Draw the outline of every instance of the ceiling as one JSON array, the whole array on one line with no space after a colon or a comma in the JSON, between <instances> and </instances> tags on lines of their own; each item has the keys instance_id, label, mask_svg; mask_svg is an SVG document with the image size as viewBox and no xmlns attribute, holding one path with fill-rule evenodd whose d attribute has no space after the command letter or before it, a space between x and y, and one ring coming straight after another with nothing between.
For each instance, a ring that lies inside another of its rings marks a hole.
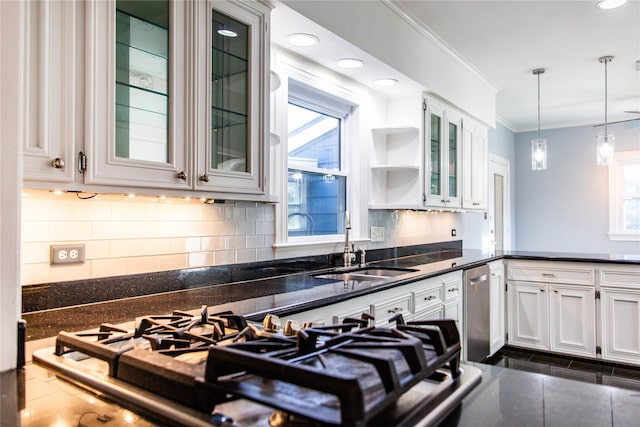
<instances>
[{"instance_id":1,"label":"ceiling","mask_svg":"<svg viewBox=\"0 0 640 427\"><path fill-rule=\"evenodd\" d=\"M640 118L640 114L631 114L624 111L640 111L640 0L630 0L619 9L601 10L595 7L596 0L545 1L516 0L512 1L454 0L390 0L416 21L420 22L450 49L475 69L497 88L496 110L497 120L515 132L537 129L537 78L531 71L536 68L547 69L540 77L541 129L600 124L604 121L605 69L598 59L606 54L615 57L608 65L608 122ZM402 81L398 87L378 90L389 95L394 91L415 90L415 85L393 69L392 64L384 64L353 46L288 9L278 5L273 15L272 42L285 45L284 37L294 31L320 31L325 49L292 49L298 53L335 70L334 61L340 57L357 56L365 61L366 69L341 71L360 82L371 82L375 77L390 76ZM361 0L362 7L367 7L368 0ZM640 124L639 120L630 123Z\"/></svg>"}]
</instances>

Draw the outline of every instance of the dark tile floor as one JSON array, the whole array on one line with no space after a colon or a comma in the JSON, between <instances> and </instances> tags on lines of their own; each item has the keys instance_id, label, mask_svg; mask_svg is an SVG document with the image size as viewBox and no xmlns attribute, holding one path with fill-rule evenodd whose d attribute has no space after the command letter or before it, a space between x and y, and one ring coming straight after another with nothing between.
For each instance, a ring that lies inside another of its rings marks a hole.
<instances>
[{"instance_id":1,"label":"dark tile floor","mask_svg":"<svg viewBox=\"0 0 640 427\"><path fill-rule=\"evenodd\" d=\"M640 367L636 368L621 365L549 354L510 347L505 347L484 363L493 365L576 380L596 384L602 384L640 391Z\"/></svg>"}]
</instances>

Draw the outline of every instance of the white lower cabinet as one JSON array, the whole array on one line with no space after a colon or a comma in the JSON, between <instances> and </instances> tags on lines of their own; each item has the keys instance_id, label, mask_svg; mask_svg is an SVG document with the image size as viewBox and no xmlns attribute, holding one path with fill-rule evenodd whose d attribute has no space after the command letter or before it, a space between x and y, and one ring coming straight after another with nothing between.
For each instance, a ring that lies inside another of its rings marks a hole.
<instances>
[{"instance_id":1,"label":"white lower cabinet","mask_svg":"<svg viewBox=\"0 0 640 427\"><path fill-rule=\"evenodd\" d=\"M549 319L550 325L550 351L568 353L575 355L590 357L596 357L595 330L595 291L593 287L561 285L549 285L550 315Z\"/></svg>"},{"instance_id":2,"label":"white lower cabinet","mask_svg":"<svg viewBox=\"0 0 640 427\"><path fill-rule=\"evenodd\" d=\"M589 357L595 357L595 287L521 282L508 282L509 304L509 343L515 345L538 349Z\"/></svg>"},{"instance_id":3,"label":"white lower cabinet","mask_svg":"<svg viewBox=\"0 0 640 427\"><path fill-rule=\"evenodd\" d=\"M601 291L602 341L602 358L625 363L640 364L640 280L637 289L603 287Z\"/></svg>"},{"instance_id":4,"label":"white lower cabinet","mask_svg":"<svg viewBox=\"0 0 640 427\"><path fill-rule=\"evenodd\" d=\"M508 284L509 306L509 344L524 346L529 348L548 349L548 331L549 327L548 314L547 285L535 283L510 281Z\"/></svg>"},{"instance_id":5,"label":"white lower cabinet","mask_svg":"<svg viewBox=\"0 0 640 427\"><path fill-rule=\"evenodd\" d=\"M640 365L640 266L631 264L603 264L527 261L508 261L508 343L512 345L591 358L597 358L622 363Z\"/></svg>"}]
</instances>

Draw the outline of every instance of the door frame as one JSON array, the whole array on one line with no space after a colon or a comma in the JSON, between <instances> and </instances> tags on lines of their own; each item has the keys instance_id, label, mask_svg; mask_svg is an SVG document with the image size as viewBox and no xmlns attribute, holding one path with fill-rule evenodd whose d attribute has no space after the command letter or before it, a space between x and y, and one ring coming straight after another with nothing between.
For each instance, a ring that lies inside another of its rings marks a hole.
<instances>
[{"instance_id":1,"label":"door frame","mask_svg":"<svg viewBox=\"0 0 640 427\"><path fill-rule=\"evenodd\" d=\"M504 208L503 217L503 251L507 251L512 249L511 229L511 194L510 161L507 159L489 152L488 185L488 200L487 211L489 223L490 242L489 243L491 251L495 253L495 243L491 234L491 230L493 230L495 213L494 210L495 206L494 175L499 175L503 176L503 204Z\"/></svg>"}]
</instances>

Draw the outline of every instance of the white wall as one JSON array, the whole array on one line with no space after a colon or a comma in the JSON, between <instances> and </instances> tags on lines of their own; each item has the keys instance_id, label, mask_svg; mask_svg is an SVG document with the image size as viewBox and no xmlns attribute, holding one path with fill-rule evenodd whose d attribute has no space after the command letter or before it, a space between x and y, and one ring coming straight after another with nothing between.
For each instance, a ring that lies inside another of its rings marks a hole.
<instances>
[{"instance_id":1,"label":"white wall","mask_svg":"<svg viewBox=\"0 0 640 427\"><path fill-rule=\"evenodd\" d=\"M22 140L21 99L19 92L22 76L20 48L21 44L20 29L23 12L19 1L2 1L0 5L0 94L0 168L0 198L1 202L0 217L0 326L0 341L1 345L0 358L0 371L4 371L17 367L17 321L20 315L21 299L19 289L19 243L20 191L22 179L21 144Z\"/></svg>"},{"instance_id":2,"label":"white wall","mask_svg":"<svg viewBox=\"0 0 640 427\"><path fill-rule=\"evenodd\" d=\"M536 132L516 134L515 157L516 217L517 250L562 252L593 253L640 254L640 243L612 241L608 239L608 168L596 166L595 137L599 130L590 125L542 131L541 136L547 139L548 153L548 169L543 171L532 171L530 167L530 140L536 137ZM637 121L609 126L616 136L615 147L616 151L640 150L640 133Z\"/></svg>"}]
</instances>

